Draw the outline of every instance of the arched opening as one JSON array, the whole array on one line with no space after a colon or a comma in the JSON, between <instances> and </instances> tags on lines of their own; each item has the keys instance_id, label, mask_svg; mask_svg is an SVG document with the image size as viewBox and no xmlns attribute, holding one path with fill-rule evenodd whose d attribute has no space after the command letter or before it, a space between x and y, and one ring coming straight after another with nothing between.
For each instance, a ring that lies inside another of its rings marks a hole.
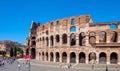
<instances>
[{"instance_id":1,"label":"arched opening","mask_svg":"<svg viewBox=\"0 0 120 71\"><path fill-rule=\"evenodd\" d=\"M35 48L32 48L31 51L32 59L35 59L36 55L36 51Z\"/></svg>"},{"instance_id":2,"label":"arched opening","mask_svg":"<svg viewBox=\"0 0 120 71\"><path fill-rule=\"evenodd\" d=\"M59 35L56 35L56 41L57 43L61 40L60 39Z\"/></svg>"},{"instance_id":3,"label":"arched opening","mask_svg":"<svg viewBox=\"0 0 120 71\"><path fill-rule=\"evenodd\" d=\"M46 52L46 59L48 62L48 52Z\"/></svg>"},{"instance_id":4,"label":"arched opening","mask_svg":"<svg viewBox=\"0 0 120 71\"><path fill-rule=\"evenodd\" d=\"M113 42L117 42L118 38L118 36L117 32L114 31L110 33L110 37L111 37L110 41Z\"/></svg>"},{"instance_id":5,"label":"arched opening","mask_svg":"<svg viewBox=\"0 0 120 71\"><path fill-rule=\"evenodd\" d=\"M76 32L76 28L77 27L73 26L70 28L70 32Z\"/></svg>"},{"instance_id":6,"label":"arched opening","mask_svg":"<svg viewBox=\"0 0 120 71\"><path fill-rule=\"evenodd\" d=\"M75 24L75 20L73 18L71 21L72 26L73 25Z\"/></svg>"},{"instance_id":7,"label":"arched opening","mask_svg":"<svg viewBox=\"0 0 120 71\"><path fill-rule=\"evenodd\" d=\"M59 62L59 56L60 58L59 52L56 52L56 62Z\"/></svg>"},{"instance_id":8,"label":"arched opening","mask_svg":"<svg viewBox=\"0 0 120 71\"><path fill-rule=\"evenodd\" d=\"M44 52L42 52L42 61L44 61Z\"/></svg>"},{"instance_id":9,"label":"arched opening","mask_svg":"<svg viewBox=\"0 0 120 71\"><path fill-rule=\"evenodd\" d=\"M89 43L92 44L94 44L96 42L96 38L93 36L92 35L89 39Z\"/></svg>"},{"instance_id":10,"label":"arched opening","mask_svg":"<svg viewBox=\"0 0 120 71\"><path fill-rule=\"evenodd\" d=\"M54 56L52 51L50 54L50 61L53 61Z\"/></svg>"},{"instance_id":11,"label":"arched opening","mask_svg":"<svg viewBox=\"0 0 120 71\"><path fill-rule=\"evenodd\" d=\"M51 42L51 46L53 46L54 40L52 39L54 39L52 35L50 38Z\"/></svg>"},{"instance_id":12,"label":"arched opening","mask_svg":"<svg viewBox=\"0 0 120 71\"><path fill-rule=\"evenodd\" d=\"M27 47L26 51L26 55L29 55L29 49Z\"/></svg>"},{"instance_id":13,"label":"arched opening","mask_svg":"<svg viewBox=\"0 0 120 71\"><path fill-rule=\"evenodd\" d=\"M106 42L106 32L103 31L99 33L99 42Z\"/></svg>"},{"instance_id":14,"label":"arched opening","mask_svg":"<svg viewBox=\"0 0 120 71\"><path fill-rule=\"evenodd\" d=\"M49 44L48 37L46 37L46 44L48 47Z\"/></svg>"},{"instance_id":15,"label":"arched opening","mask_svg":"<svg viewBox=\"0 0 120 71\"><path fill-rule=\"evenodd\" d=\"M31 46L33 46L37 45L36 44L35 40L34 42L33 40L31 44L33 45Z\"/></svg>"},{"instance_id":16,"label":"arched opening","mask_svg":"<svg viewBox=\"0 0 120 71\"><path fill-rule=\"evenodd\" d=\"M42 38L43 40L43 46L44 44L44 37Z\"/></svg>"},{"instance_id":17,"label":"arched opening","mask_svg":"<svg viewBox=\"0 0 120 71\"><path fill-rule=\"evenodd\" d=\"M110 63L113 64L117 64L118 57L117 53L113 52L112 54L111 52L110 59Z\"/></svg>"},{"instance_id":18,"label":"arched opening","mask_svg":"<svg viewBox=\"0 0 120 71\"><path fill-rule=\"evenodd\" d=\"M117 27L117 25L115 24L110 24L109 28L110 26L110 29L116 29Z\"/></svg>"},{"instance_id":19,"label":"arched opening","mask_svg":"<svg viewBox=\"0 0 120 71\"><path fill-rule=\"evenodd\" d=\"M89 35L90 36L89 39L89 43L92 44L96 43L96 41L95 32L90 32Z\"/></svg>"},{"instance_id":20,"label":"arched opening","mask_svg":"<svg viewBox=\"0 0 120 71\"><path fill-rule=\"evenodd\" d=\"M89 55L89 61L93 63L95 60L96 62L96 54L93 52L92 51Z\"/></svg>"},{"instance_id":21,"label":"arched opening","mask_svg":"<svg viewBox=\"0 0 120 71\"><path fill-rule=\"evenodd\" d=\"M81 52L79 55L79 63L85 63L85 53Z\"/></svg>"},{"instance_id":22,"label":"arched opening","mask_svg":"<svg viewBox=\"0 0 120 71\"><path fill-rule=\"evenodd\" d=\"M71 34L70 38L70 42L71 46L76 45L76 38L75 34Z\"/></svg>"},{"instance_id":23,"label":"arched opening","mask_svg":"<svg viewBox=\"0 0 120 71\"><path fill-rule=\"evenodd\" d=\"M39 61L41 57L41 53L39 53Z\"/></svg>"},{"instance_id":24,"label":"arched opening","mask_svg":"<svg viewBox=\"0 0 120 71\"><path fill-rule=\"evenodd\" d=\"M68 53L64 52L62 54L62 62L65 62L66 64L67 60L67 54Z\"/></svg>"},{"instance_id":25,"label":"arched opening","mask_svg":"<svg viewBox=\"0 0 120 71\"><path fill-rule=\"evenodd\" d=\"M67 34L63 34L62 37L62 42L63 44L67 44Z\"/></svg>"},{"instance_id":26,"label":"arched opening","mask_svg":"<svg viewBox=\"0 0 120 71\"><path fill-rule=\"evenodd\" d=\"M99 54L99 63L102 64L106 64L106 54L103 52Z\"/></svg>"},{"instance_id":27,"label":"arched opening","mask_svg":"<svg viewBox=\"0 0 120 71\"><path fill-rule=\"evenodd\" d=\"M82 31L79 35L79 45L81 46L85 45L85 33L83 32Z\"/></svg>"},{"instance_id":28,"label":"arched opening","mask_svg":"<svg viewBox=\"0 0 120 71\"><path fill-rule=\"evenodd\" d=\"M76 63L76 55L73 51L71 54L70 52L70 63Z\"/></svg>"}]
</instances>

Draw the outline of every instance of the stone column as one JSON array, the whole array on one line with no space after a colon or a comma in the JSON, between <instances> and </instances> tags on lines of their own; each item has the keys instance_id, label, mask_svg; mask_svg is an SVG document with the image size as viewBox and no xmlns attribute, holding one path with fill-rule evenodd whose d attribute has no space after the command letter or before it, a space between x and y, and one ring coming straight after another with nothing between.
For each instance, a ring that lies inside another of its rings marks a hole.
<instances>
[{"instance_id":1,"label":"stone column","mask_svg":"<svg viewBox=\"0 0 120 71\"><path fill-rule=\"evenodd\" d=\"M67 38L67 46L70 46L70 35L68 33Z\"/></svg>"},{"instance_id":2,"label":"stone column","mask_svg":"<svg viewBox=\"0 0 120 71\"><path fill-rule=\"evenodd\" d=\"M86 62L84 63L88 64L88 58L89 60L88 55L87 53L86 55L86 61L85 59Z\"/></svg>"},{"instance_id":3,"label":"stone column","mask_svg":"<svg viewBox=\"0 0 120 71\"><path fill-rule=\"evenodd\" d=\"M70 63L70 53L67 53L67 63Z\"/></svg>"},{"instance_id":4,"label":"stone column","mask_svg":"<svg viewBox=\"0 0 120 71\"><path fill-rule=\"evenodd\" d=\"M59 58L60 62L62 62L62 53L60 53L60 57Z\"/></svg>"},{"instance_id":5,"label":"stone column","mask_svg":"<svg viewBox=\"0 0 120 71\"><path fill-rule=\"evenodd\" d=\"M110 54L108 52L107 57L107 64L110 64Z\"/></svg>"},{"instance_id":6,"label":"stone column","mask_svg":"<svg viewBox=\"0 0 120 71\"><path fill-rule=\"evenodd\" d=\"M46 48L47 47L46 38L44 36L44 48Z\"/></svg>"},{"instance_id":7,"label":"stone column","mask_svg":"<svg viewBox=\"0 0 120 71\"><path fill-rule=\"evenodd\" d=\"M76 53L76 62L78 65L79 61L79 55L80 54Z\"/></svg>"},{"instance_id":8,"label":"stone column","mask_svg":"<svg viewBox=\"0 0 120 71\"><path fill-rule=\"evenodd\" d=\"M96 43L99 43L99 34L97 32L96 37Z\"/></svg>"},{"instance_id":9,"label":"stone column","mask_svg":"<svg viewBox=\"0 0 120 71\"><path fill-rule=\"evenodd\" d=\"M119 49L118 58L118 64L120 64L120 51Z\"/></svg>"},{"instance_id":10,"label":"stone column","mask_svg":"<svg viewBox=\"0 0 120 71\"><path fill-rule=\"evenodd\" d=\"M54 59L53 57L53 62L56 62L56 57L55 53L53 53Z\"/></svg>"},{"instance_id":11,"label":"stone column","mask_svg":"<svg viewBox=\"0 0 120 71\"><path fill-rule=\"evenodd\" d=\"M54 35L53 40L54 44L53 42L55 48L56 44L56 39Z\"/></svg>"},{"instance_id":12,"label":"stone column","mask_svg":"<svg viewBox=\"0 0 120 71\"><path fill-rule=\"evenodd\" d=\"M76 46L79 46L79 35L77 33L76 38Z\"/></svg>"},{"instance_id":13,"label":"stone column","mask_svg":"<svg viewBox=\"0 0 120 71\"><path fill-rule=\"evenodd\" d=\"M118 32L118 43L120 43L120 32Z\"/></svg>"},{"instance_id":14,"label":"stone column","mask_svg":"<svg viewBox=\"0 0 120 71\"><path fill-rule=\"evenodd\" d=\"M107 39L107 41L106 39L107 43L110 43L110 32L107 32L107 37L106 35Z\"/></svg>"},{"instance_id":15,"label":"stone column","mask_svg":"<svg viewBox=\"0 0 120 71\"><path fill-rule=\"evenodd\" d=\"M50 42L50 36L48 40L49 45L49 49L51 46L51 42L50 44L51 40Z\"/></svg>"},{"instance_id":16,"label":"stone column","mask_svg":"<svg viewBox=\"0 0 120 71\"><path fill-rule=\"evenodd\" d=\"M85 37L86 41L85 39L86 42L85 43L86 46L89 46L89 36L87 34Z\"/></svg>"},{"instance_id":17,"label":"stone column","mask_svg":"<svg viewBox=\"0 0 120 71\"><path fill-rule=\"evenodd\" d=\"M48 51L48 60L50 63L50 53Z\"/></svg>"},{"instance_id":18,"label":"stone column","mask_svg":"<svg viewBox=\"0 0 120 71\"><path fill-rule=\"evenodd\" d=\"M96 56L96 64L99 64L99 53L97 53Z\"/></svg>"},{"instance_id":19,"label":"stone column","mask_svg":"<svg viewBox=\"0 0 120 71\"><path fill-rule=\"evenodd\" d=\"M58 35L60 36L60 41L59 44L61 48L62 46L62 35Z\"/></svg>"}]
</instances>

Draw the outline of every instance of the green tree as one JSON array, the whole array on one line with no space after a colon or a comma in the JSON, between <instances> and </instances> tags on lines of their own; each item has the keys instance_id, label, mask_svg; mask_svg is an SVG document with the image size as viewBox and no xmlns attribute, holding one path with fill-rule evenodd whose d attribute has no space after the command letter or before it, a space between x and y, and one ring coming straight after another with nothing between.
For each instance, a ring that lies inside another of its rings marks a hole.
<instances>
[{"instance_id":1,"label":"green tree","mask_svg":"<svg viewBox=\"0 0 120 71\"><path fill-rule=\"evenodd\" d=\"M17 47L15 45L14 50L14 55L16 58L17 54Z\"/></svg>"},{"instance_id":2,"label":"green tree","mask_svg":"<svg viewBox=\"0 0 120 71\"><path fill-rule=\"evenodd\" d=\"M11 46L10 52L10 56L13 57L13 48Z\"/></svg>"}]
</instances>

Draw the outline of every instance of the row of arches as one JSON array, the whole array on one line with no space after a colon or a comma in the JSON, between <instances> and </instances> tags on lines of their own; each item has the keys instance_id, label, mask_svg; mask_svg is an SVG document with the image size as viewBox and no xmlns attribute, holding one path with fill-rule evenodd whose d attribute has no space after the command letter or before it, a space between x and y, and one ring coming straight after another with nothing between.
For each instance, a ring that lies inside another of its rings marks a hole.
<instances>
[{"instance_id":1,"label":"row of arches","mask_svg":"<svg viewBox=\"0 0 120 71\"><path fill-rule=\"evenodd\" d=\"M100 33L99 31L99 43L106 42L107 42L107 35L109 34L110 38L110 42L117 42L118 40L118 33L115 31L113 31L109 33L107 34L105 31L101 31ZM94 43L95 42L96 38L96 33L94 32L90 32L90 41ZM92 41L93 39L94 41Z\"/></svg>"},{"instance_id":2,"label":"row of arches","mask_svg":"<svg viewBox=\"0 0 120 71\"><path fill-rule=\"evenodd\" d=\"M71 52L70 55L70 57L66 52L63 52L62 55L61 53L62 57L61 56L62 60L60 60L60 54L59 52L54 53L52 52L51 51L49 55L48 52L44 53L44 52L41 53L39 53L39 57L42 57L42 61L46 60L45 59L45 57L48 62L48 57L50 57L50 61L54 61L55 59L55 62L60 62L61 61L65 63L66 63L68 59L68 55L69 56L70 62L71 63L76 63L76 56L77 56L75 52ZM107 63L107 59L108 57L106 53L102 52L99 54L99 64L106 64ZM110 54L110 63L113 64L117 64L118 62L118 54L114 52ZM81 63L86 63L87 60L86 59L87 55L83 52L80 52L78 56L79 57L78 62ZM92 52L88 55L88 60L89 62L94 61L96 61L97 58L96 53Z\"/></svg>"},{"instance_id":3,"label":"row of arches","mask_svg":"<svg viewBox=\"0 0 120 71\"><path fill-rule=\"evenodd\" d=\"M61 37L58 33L56 36L51 35L50 38L48 37L45 38L45 37L40 38L39 41L40 43L41 41L44 45L46 41L46 46L50 46L48 45L53 46L54 46L54 42L59 43L61 39L62 43L63 44L67 44L69 42L71 46L76 45L76 40L80 40L78 41L80 46L86 45L85 44L86 40L85 36L86 37L85 33L83 32L81 32L78 36L78 37L79 39L76 38L77 36L75 33L72 33L69 37L67 34L63 34ZM106 32L102 31L103 32L99 32L99 43L102 43L105 42L103 43L107 42L107 36ZM117 42L118 40L118 33L114 31L110 33L110 42ZM96 33L94 32L90 32L89 37L89 42L90 44L95 43L96 43ZM70 40L67 39L70 38Z\"/></svg>"}]
</instances>

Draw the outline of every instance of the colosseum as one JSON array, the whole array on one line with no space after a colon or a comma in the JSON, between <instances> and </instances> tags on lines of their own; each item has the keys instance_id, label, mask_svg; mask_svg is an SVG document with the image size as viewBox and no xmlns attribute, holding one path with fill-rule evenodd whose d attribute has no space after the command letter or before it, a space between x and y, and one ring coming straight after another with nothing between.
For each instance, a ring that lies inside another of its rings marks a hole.
<instances>
[{"instance_id":1,"label":"colosseum","mask_svg":"<svg viewBox=\"0 0 120 71\"><path fill-rule=\"evenodd\" d=\"M29 34L26 40L26 42L27 46L25 50L25 54L31 54L33 59L35 59L41 61L59 62L64 63L83 63L87 64L91 63L102 64L120 64L120 22L99 22L95 23L93 22L91 16L88 14L84 14L86 15L74 16L68 17L55 20L42 24L38 23L33 21L30 28Z\"/></svg>"}]
</instances>

